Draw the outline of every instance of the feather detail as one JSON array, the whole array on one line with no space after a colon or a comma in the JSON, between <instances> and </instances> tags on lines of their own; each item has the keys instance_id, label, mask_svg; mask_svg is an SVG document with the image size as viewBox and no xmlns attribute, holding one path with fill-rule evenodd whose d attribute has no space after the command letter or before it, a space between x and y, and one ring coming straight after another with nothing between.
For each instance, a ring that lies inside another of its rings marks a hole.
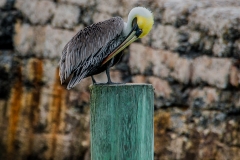
<instances>
[{"instance_id":1,"label":"feather detail","mask_svg":"<svg viewBox=\"0 0 240 160\"><path fill-rule=\"evenodd\" d=\"M70 88L82 79L85 78L88 73L86 73L86 69L89 63L98 63L95 61L100 61L105 58L108 54L107 52L99 52L104 50L104 46L105 46L114 39L121 34L123 29L124 25L122 18L118 17L113 17L111 19L91 25L80 31L67 43L63 50L61 58L59 64L60 68L59 75L62 84L72 73L73 76L69 83ZM96 57L99 57L94 59L96 56L96 54L101 54ZM107 55L102 54L104 53ZM78 76L78 78L75 77Z\"/></svg>"}]
</instances>

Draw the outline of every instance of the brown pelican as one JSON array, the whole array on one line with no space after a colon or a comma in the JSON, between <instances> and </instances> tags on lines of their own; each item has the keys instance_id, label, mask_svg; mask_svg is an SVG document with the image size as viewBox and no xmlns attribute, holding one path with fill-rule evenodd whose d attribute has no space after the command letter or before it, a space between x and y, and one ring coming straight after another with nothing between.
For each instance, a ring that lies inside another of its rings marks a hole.
<instances>
[{"instance_id":1,"label":"brown pelican","mask_svg":"<svg viewBox=\"0 0 240 160\"><path fill-rule=\"evenodd\" d=\"M139 38L141 38L148 34L152 27L154 22L152 13L148 9L141 7L136 7L131 10L129 14L127 23L124 22L122 18L118 17L114 17L108 20L91 25L78 32L66 45L63 50L61 58L59 64L60 68L59 75L62 84L67 78L72 77L68 83L67 89L70 89L80 82L85 77L91 76L94 84L96 83L95 78L94 80L93 75L98 74L106 70L108 80L108 84L112 83L109 73L109 68L116 64L122 56L122 50L130 44Z\"/></svg>"}]
</instances>

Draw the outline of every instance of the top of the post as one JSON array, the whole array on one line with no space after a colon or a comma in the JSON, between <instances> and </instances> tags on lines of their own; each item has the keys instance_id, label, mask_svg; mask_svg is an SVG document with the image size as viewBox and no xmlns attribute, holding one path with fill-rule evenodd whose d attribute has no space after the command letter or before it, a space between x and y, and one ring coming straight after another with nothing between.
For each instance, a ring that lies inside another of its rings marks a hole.
<instances>
[{"instance_id":1,"label":"top of the post","mask_svg":"<svg viewBox=\"0 0 240 160\"><path fill-rule=\"evenodd\" d=\"M93 88L125 88L140 87L146 87L150 89L154 89L153 88L152 84L142 83L122 83L118 84L91 84L89 87L91 91Z\"/></svg>"}]
</instances>

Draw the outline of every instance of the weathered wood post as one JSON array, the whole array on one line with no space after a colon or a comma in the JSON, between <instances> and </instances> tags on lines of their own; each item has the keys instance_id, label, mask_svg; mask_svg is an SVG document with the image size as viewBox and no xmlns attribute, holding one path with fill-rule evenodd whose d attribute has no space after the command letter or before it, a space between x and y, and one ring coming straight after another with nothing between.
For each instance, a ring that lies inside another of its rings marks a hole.
<instances>
[{"instance_id":1,"label":"weathered wood post","mask_svg":"<svg viewBox=\"0 0 240 160\"><path fill-rule=\"evenodd\" d=\"M91 159L94 160L153 160L153 126L154 94L152 85L148 84L116 84L112 85L93 85L90 87L91 93L91 99L90 103L91 111Z\"/></svg>"}]
</instances>

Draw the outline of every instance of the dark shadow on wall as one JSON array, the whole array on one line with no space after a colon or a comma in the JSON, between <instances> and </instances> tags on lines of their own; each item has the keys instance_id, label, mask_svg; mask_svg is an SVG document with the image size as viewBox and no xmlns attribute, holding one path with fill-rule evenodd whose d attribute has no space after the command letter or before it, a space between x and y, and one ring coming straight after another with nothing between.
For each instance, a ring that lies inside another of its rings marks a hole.
<instances>
[{"instance_id":1,"label":"dark shadow on wall","mask_svg":"<svg viewBox=\"0 0 240 160\"><path fill-rule=\"evenodd\" d=\"M16 19L17 15L19 15L19 14L14 7L15 0L7 0L3 8L0 8L0 49L3 50L11 50L15 47L13 47L13 42L14 26Z\"/></svg>"}]
</instances>

